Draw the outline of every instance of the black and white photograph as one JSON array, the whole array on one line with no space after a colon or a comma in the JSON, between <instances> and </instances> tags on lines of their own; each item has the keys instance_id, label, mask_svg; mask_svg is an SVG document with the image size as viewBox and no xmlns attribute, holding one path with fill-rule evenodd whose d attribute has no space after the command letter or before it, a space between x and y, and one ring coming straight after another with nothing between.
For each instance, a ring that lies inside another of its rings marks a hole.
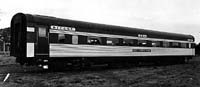
<instances>
[{"instance_id":1,"label":"black and white photograph","mask_svg":"<svg viewBox=\"0 0 200 87\"><path fill-rule=\"evenodd\" d=\"M200 4L200 0L5 0L0 3L0 87L200 87Z\"/></svg>"}]
</instances>

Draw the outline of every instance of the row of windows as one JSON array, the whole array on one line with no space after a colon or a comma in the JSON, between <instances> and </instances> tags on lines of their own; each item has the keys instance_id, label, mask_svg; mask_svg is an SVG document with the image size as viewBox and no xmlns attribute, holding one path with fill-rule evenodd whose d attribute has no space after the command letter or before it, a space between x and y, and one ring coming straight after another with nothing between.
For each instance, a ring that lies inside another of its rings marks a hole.
<instances>
[{"instance_id":1,"label":"row of windows","mask_svg":"<svg viewBox=\"0 0 200 87\"><path fill-rule=\"evenodd\" d=\"M99 45L105 45L122 46L138 46L155 47L166 47L183 48L187 48L194 47L193 43L190 47L188 43L171 42L157 41L142 40L132 39L113 38L101 37L88 36L84 36L78 35L76 36L65 34L50 33L49 38L49 42L52 43L56 43L73 44L82 44ZM34 42L35 38L36 39L34 34L36 34L33 32L29 32L27 35L27 42Z\"/></svg>"},{"instance_id":2,"label":"row of windows","mask_svg":"<svg viewBox=\"0 0 200 87\"><path fill-rule=\"evenodd\" d=\"M130 39L114 38L102 37L88 36L76 35L60 34L54 33L50 33L49 37L50 39L49 38L50 43L56 43L73 44L82 44L99 45L104 45L121 46L136 46L153 47L165 47L182 48L190 48L189 44L187 43L172 42L158 41L141 40L134 39Z\"/></svg>"}]
</instances>

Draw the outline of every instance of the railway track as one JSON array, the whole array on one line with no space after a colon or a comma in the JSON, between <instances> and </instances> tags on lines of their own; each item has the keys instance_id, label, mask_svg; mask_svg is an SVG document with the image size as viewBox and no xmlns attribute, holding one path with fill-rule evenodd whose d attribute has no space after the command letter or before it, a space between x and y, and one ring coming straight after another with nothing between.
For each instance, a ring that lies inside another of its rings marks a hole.
<instances>
[{"instance_id":1,"label":"railway track","mask_svg":"<svg viewBox=\"0 0 200 87\"><path fill-rule=\"evenodd\" d=\"M151 86L156 87L191 87L196 87L200 86L200 62L198 61L192 61L187 64L181 64L159 65L159 66L152 64L144 63L140 63L140 65L117 65L110 67L107 65L96 65L86 69L67 69L60 71L45 71L35 66L30 66L22 67L18 64L12 63L5 64L7 63L2 63L0 66L0 81L4 81L3 80L8 73L10 73L10 75L7 80L3 83L1 82L0 86L3 87L30 87L31 84L32 86L33 87L67 87L95 87L93 86L103 87L107 86L108 87L114 86L115 87L128 87L126 86L135 87L147 87ZM0 62L7 61L11 61L15 58L4 58L6 59Z\"/></svg>"}]
</instances>

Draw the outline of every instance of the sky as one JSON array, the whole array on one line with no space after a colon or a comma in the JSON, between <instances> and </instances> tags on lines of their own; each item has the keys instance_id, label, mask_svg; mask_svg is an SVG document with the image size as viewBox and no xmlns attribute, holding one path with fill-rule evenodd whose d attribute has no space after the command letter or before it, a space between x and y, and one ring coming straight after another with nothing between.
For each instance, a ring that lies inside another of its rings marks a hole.
<instances>
[{"instance_id":1,"label":"sky","mask_svg":"<svg viewBox=\"0 0 200 87\"><path fill-rule=\"evenodd\" d=\"M5 0L0 3L0 28L10 27L10 22L13 15L20 12L31 14L37 14L41 15L52 16L60 18L77 20L97 23L114 25L121 26L146 29L153 30L168 32L178 33L185 34L189 34L194 36L196 40L195 42L198 43L200 42L200 0Z\"/></svg>"}]
</instances>

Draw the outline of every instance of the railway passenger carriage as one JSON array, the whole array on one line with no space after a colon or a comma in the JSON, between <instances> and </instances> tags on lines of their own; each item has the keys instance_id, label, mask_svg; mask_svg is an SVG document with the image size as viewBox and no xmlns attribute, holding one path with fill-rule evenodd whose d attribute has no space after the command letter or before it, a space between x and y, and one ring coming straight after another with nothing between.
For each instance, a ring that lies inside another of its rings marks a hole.
<instances>
[{"instance_id":1,"label":"railway passenger carriage","mask_svg":"<svg viewBox=\"0 0 200 87\"><path fill-rule=\"evenodd\" d=\"M190 58L195 55L194 48L194 37L190 35L163 32L148 30L133 28L124 27L93 23L63 19L52 17L19 13L14 15L11 22L11 55L15 56L17 61L21 64L38 65L46 69L51 65L60 65L58 64L67 65L79 65L81 66L93 63L103 63L124 62L147 61L160 61L162 60L171 62L176 61L183 61Z\"/></svg>"}]
</instances>

